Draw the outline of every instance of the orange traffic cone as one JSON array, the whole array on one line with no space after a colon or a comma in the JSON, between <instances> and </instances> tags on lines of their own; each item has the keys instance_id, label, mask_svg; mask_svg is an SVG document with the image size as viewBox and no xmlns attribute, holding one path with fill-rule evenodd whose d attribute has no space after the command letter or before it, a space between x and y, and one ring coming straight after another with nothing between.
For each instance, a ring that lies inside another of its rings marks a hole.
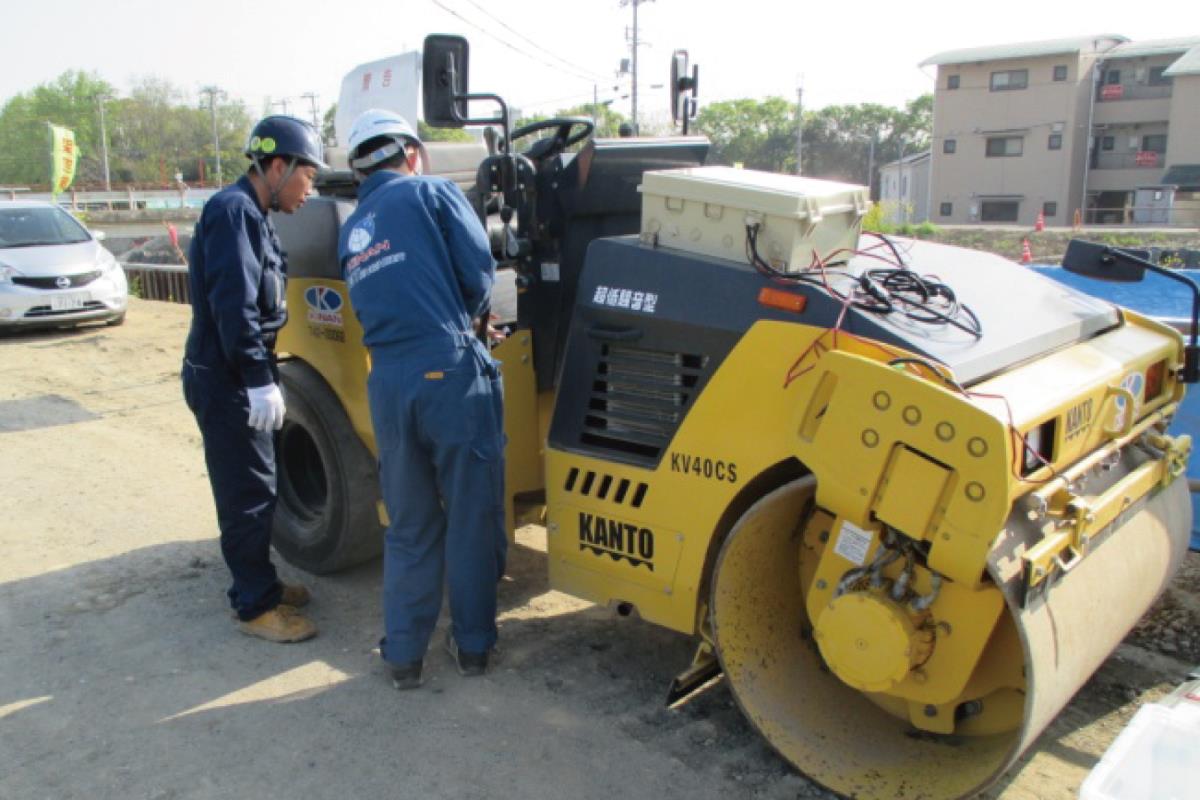
<instances>
[{"instance_id":1,"label":"orange traffic cone","mask_svg":"<svg viewBox=\"0 0 1200 800\"><path fill-rule=\"evenodd\" d=\"M1023 239L1021 261L1022 264L1030 264L1033 260L1030 245L1028 238Z\"/></svg>"},{"instance_id":2,"label":"orange traffic cone","mask_svg":"<svg viewBox=\"0 0 1200 800\"><path fill-rule=\"evenodd\" d=\"M1045 219L1043 210L1039 210L1036 218L1035 225L1035 231L1040 232L1044 231L1045 227Z\"/></svg>"}]
</instances>

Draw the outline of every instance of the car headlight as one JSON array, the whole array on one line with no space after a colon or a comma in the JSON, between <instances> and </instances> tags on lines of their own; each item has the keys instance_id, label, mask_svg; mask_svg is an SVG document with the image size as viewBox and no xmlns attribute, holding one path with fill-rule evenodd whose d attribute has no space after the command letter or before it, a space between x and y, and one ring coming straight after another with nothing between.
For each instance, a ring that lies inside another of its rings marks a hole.
<instances>
[{"instance_id":1,"label":"car headlight","mask_svg":"<svg viewBox=\"0 0 1200 800\"><path fill-rule=\"evenodd\" d=\"M12 284L12 278L21 274L14 268L0 263L0 284Z\"/></svg>"},{"instance_id":2,"label":"car headlight","mask_svg":"<svg viewBox=\"0 0 1200 800\"><path fill-rule=\"evenodd\" d=\"M103 272L110 273L119 269L120 267L115 257L108 250L102 250L98 260L98 266Z\"/></svg>"}]
</instances>

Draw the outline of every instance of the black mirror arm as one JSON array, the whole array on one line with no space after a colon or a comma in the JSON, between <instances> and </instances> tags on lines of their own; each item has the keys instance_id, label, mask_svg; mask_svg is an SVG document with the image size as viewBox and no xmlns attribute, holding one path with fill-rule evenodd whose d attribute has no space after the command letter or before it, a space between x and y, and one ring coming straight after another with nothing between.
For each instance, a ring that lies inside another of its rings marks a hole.
<instances>
[{"instance_id":1,"label":"black mirror arm","mask_svg":"<svg viewBox=\"0 0 1200 800\"><path fill-rule=\"evenodd\" d=\"M505 153L509 152L510 126L509 110L505 101L498 95L485 93L479 94L465 94L455 93L453 97L454 102L451 107L451 112L455 122L461 125L488 125L499 124L503 132L503 137L498 144L501 152ZM481 101L488 100L496 102L500 107L500 113L498 117L477 118L463 117L458 110L458 101Z\"/></svg>"},{"instance_id":2,"label":"black mirror arm","mask_svg":"<svg viewBox=\"0 0 1200 800\"><path fill-rule=\"evenodd\" d=\"M447 54L444 74L439 76L452 91L450 111L451 116L458 125L488 125L498 123L502 126L504 136L500 144L501 153L509 153L510 125L509 110L505 101L499 95L488 93L473 94L454 91L458 85L457 70L453 54ZM472 118L461 115L458 104L463 101L463 107L468 108L471 100L490 100L496 102L500 108L499 118Z\"/></svg>"},{"instance_id":3,"label":"black mirror arm","mask_svg":"<svg viewBox=\"0 0 1200 800\"><path fill-rule=\"evenodd\" d=\"M1185 348L1185 360L1182 377L1184 383L1192 384L1200 382L1200 345L1198 345L1198 328L1200 328L1200 289L1192 279L1177 272L1160 266L1133 255L1119 248L1110 247L1105 251L1112 256L1132 263L1186 285L1192 291L1192 313L1190 342Z\"/></svg>"}]
</instances>

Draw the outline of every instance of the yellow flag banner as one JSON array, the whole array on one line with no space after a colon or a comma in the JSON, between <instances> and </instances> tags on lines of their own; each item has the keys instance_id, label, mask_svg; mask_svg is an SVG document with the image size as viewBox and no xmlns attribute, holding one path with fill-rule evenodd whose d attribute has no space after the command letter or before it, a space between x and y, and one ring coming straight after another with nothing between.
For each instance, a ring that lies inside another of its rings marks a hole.
<instances>
[{"instance_id":1,"label":"yellow flag banner","mask_svg":"<svg viewBox=\"0 0 1200 800\"><path fill-rule=\"evenodd\" d=\"M74 178L79 155L73 130L60 126L50 125L52 141L52 150L51 155L52 161L51 190L52 194L57 194L66 190L71 184Z\"/></svg>"}]
</instances>

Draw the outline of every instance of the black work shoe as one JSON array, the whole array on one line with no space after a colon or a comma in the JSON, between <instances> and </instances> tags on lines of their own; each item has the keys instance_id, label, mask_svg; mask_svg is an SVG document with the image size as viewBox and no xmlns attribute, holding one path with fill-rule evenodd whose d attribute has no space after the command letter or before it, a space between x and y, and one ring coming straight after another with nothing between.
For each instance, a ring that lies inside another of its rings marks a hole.
<instances>
[{"instance_id":1,"label":"black work shoe","mask_svg":"<svg viewBox=\"0 0 1200 800\"><path fill-rule=\"evenodd\" d=\"M398 690L409 690L418 688L422 683L421 673L423 664L422 660L418 660L399 664L388 663L393 687Z\"/></svg>"},{"instance_id":2,"label":"black work shoe","mask_svg":"<svg viewBox=\"0 0 1200 800\"><path fill-rule=\"evenodd\" d=\"M454 661L460 675L472 677L485 675L488 665L488 652L474 653L461 650L454 639L452 632L448 630L445 639L445 647L446 651Z\"/></svg>"}]
</instances>

